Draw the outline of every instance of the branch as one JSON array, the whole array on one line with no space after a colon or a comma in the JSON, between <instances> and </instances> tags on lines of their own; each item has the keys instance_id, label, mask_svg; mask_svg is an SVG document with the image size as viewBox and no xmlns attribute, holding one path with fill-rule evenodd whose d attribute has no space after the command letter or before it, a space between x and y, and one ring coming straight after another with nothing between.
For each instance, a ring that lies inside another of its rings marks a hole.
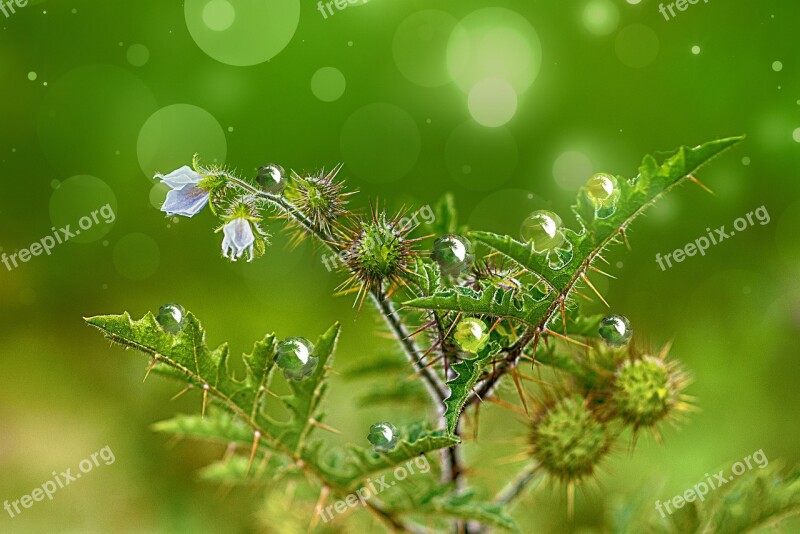
<instances>
[{"instance_id":1,"label":"branch","mask_svg":"<svg viewBox=\"0 0 800 534\"><path fill-rule=\"evenodd\" d=\"M413 365L415 370L423 380L431 397L437 405L437 409L441 411L441 404L447 396L447 389L435 373L424 365L420 351L404 325L400 320L390 300L378 289L370 291L370 297L383 316L391 330L397 338L408 359ZM332 245L335 240L334 236L317 227L294 205L283 197L265 193L240 179L227 173L223 175L233 184L243 189L249 193L260 197L282 210L308 233L316 238L331 252L335 252Z\"/></svg>"}]
</instances>

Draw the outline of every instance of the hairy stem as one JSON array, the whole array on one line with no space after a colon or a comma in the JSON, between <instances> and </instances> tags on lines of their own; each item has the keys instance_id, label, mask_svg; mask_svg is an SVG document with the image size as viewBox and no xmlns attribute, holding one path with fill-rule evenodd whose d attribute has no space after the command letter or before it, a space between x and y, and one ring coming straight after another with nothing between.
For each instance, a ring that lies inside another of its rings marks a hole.
<instances>
[{"instance_id":1,"label":"hairy stem","mask_svg":"<svg viewBox=\"0 0 800 534\"><path fill-rule=\"evenodd\" d=\"M383 316L392 332L398 340L404 352L425 384L431 398L436 403L437 409L441 412L440 406L447 395L447 389L435 373L422 363L422 354L407 329L398 316L390 300L379 289L373 289L370 293L370 297ZM232 183L250 193L263 198L275 206L286 212L288 216L319 241L330 251L334 252L333 245L334 237L314 224L294 205L283 197L269 194L258 189L234 176L226 174L226 178Z\"/></svg>"}]
</instances>

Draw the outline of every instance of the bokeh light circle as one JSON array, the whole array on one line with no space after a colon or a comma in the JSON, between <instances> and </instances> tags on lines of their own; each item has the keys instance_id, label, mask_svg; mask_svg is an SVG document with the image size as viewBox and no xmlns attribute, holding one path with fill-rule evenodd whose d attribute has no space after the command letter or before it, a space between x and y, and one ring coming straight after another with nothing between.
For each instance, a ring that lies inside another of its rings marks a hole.
<instances>
[{"instance_id":1,"label":"bokeh light circle","mask_svg":"<svg viewBox=\"0 0 800 534\"><path fill-rule=\"evenodd\" d=\"M651 64L656 58L658 54L660 45L657 34L650 27L640 24L632 24L622 29L617 35L615 45L616 54L620 61L625 65L632 68L642 68Z\"/></svg>"},{"instance_id":2,"label":"bokeh light circle","mask_svg":"<svg viewBox=\"0 0 800 534\"><path fill-rule=\"evenodd\" d=\"M402 75L414 84L424 87L434 87L446 85L450 80L446 65L447 44L453 30L458 22L454 17L444 11L434 10L421 10L407 17L399 26L395 33L393 41L393 55L395 63Z\"/></svg>"},{"instance_id":3,"label":"bokeh light circle","mask_svg":"<svg viewBox=\"0 0 800 534\"><path fill-rule=\"evenodd\" d=\"M468 108L475 121L484 126L491 127L501 126L509 122L516 113L518 100L516 92L509 82L503 79L495 78L489 78L480 81L470 90L468 100Z\"/></svg>"},{"instance_id":4,"label":"bokeh light circle","mask_svg":"<svg viewBox=\"0 0 800 534\"><path fill-rule=\"evenodd\" d=\"M145 65L150 60L150 51L145 45L139 44L134 44L129 47L126 54L127 62L133 66L140 67Z\"/></svg>"},{"instance_id":5,"label":"bokeh light circle","mask_svg":"<svg viewBox=\"0 0 800 534\"><path fill-rule=\"evenodd\" d=\"M149 195L149 200L151 205L155 208L160 210L163 204L170 189L168 186L160 182L156 181L150 190Z\"/></svg>"},{"instance_id":6,"label":"bokeh light circle","mask_svg":"<svg viewBox=\"0 0 800 534\"><path fill-rule=\"evenodd\" d=\"M62 175L85 173L104 173L117 165L115 153L120 147L134 146L141 125L157 108L157 103L150 90L138 77L121 68L108 65L89 65L72 70L54 82L46 93L41 106L38 124L38 133L42 148L51 165Z\"/></svg>"},{"instance_id":7,"label":"bokeh light circle","mask_svg":"<svg viewBox=\"0 0 800 534\"><path fill-rule=\"evenodd\" d=\"M137 153L140 166L145 175L150 179L158 172L166 174L184 165L190 165L194 155L199 154L202 162L223 164L227 154L227 143L223 129L217 120L205 110L196 106L185 104L175 104L160 109L149 117L141 128L137 145Z\"/></svg>"},{"instance_id":8,"label":"bokeh light circle","mask_svg":"<svg viewBox=\"0 0 800 534\"><path fill-rule=\"evenodd\" d=\"M406 111L393 104L383 103L373 103L358 109L347 119L342 128L340 142L342 155L345 163L359 179L374 183L387 183L396 181L408 174L414 167L419 157L421 146L420 132L416 123Z\"/></svg>"},{"instance_id":9,"label":"bokeh light circle","mask_svg":"<svg viewBox=\"0 0 800 534\"><path fill-rule=\"evenodd\" d=\"M619 10L611 0L590 0L585 6L582 13L582 21L587 30L593 34L600 36L605 36L610 34L618 27L620 16Z\"/></svg>"},{"instance_id":10,"label":"bokeh light circle","mask_svg":"<svg viewBox=\"0 0 800 534\"><path fill-rule=\"evenodd\" d=\"M322 67L315 72L311 79L311 89L313 94L320 100L324 102L331 102L340 98L344 93L346 86L346 81L342 72L334 67Z\"/></svg>"},{"instance_id":11,"label":"bokeh light circle","mask_svg":"<svg viewBox=\"0 0 800 534\"><path fill-rule=\"evenodd\" d=\"M113 259L115 267L122 276L131 280L144 280L155 274L159 267L161 256L159 245L152 237L142 233L131 233L124 236L115 244L113 252Z\"/></svg>"},{"instance_id":12,"label":"bokeh light circle","mask_svg":"<svg viewBox=\"0 0 800 534\"><path fill-rule=\"evenodd\" d=\"M232 4L227 0L211 0L206 3L202 12L202 17L203 21L209 29L219 32L229 29L233 24L236 18L236 11Z\"/></svg>"},{"instance_id":13,"label":"bokeh light circle","mask_svg":"<svg viewBox=\"0 0 800 534\"><path fill-rule=\"evenodd\" d=\"M69 242L85 244L95 242L110 232L116 219L117 205L117 198L111 187L102 180L96 177L87 175L77 175L63 181L51 194L49 205L49 212L51 223L57 230L69 226L69 232L74 233L74 237L69 238ZM59 237L66 237L63 233L59 232Z\"/></svg>"},{"instance_id":14,"label":"bokeh light circle","mask_svg":"<svg viewBox=\"0 0 800 534\"><path fill-rule=\"evenodd\" d=\"M294 36L298 25L300 13L300 0L271 0L262 2L251 0L185 0L184 9L185 20L190 34L197 45L208 55L218 61L232 66L249 66L259 64L272 59L286 47Z\"/></svg>"},{"instance_id":15,"label":"bokeh light circle","mask_svg":"<svg viewBox=\"0 0 800 534\"><path fill-rule=\"evenodd\" d=\"M554 162L552 169L553 177L557 185L568 191L576 191L585 184L593 174L593 164L589 157L582 152L575 150L569 150L560 154Z\"/></svg>"},{"instance_id":16,"label":"bokeh light circle","mask_svg":"<svg viewBox=\"0 0 800 534\"><path fill-rule=\"evenodd\" d=\"M516 168L518 160L518 146L512 134L505 127L487 128L470 121L457 127L451 134L445 146L445 162L451 178L461 186L476 191L485 191L497 189L511 177Z\"/></svg>"},{"instance_id":17,"label":"bokeh light circle","mask_svg":"<svg viewBox=\"0 0 800 534\"><path fill-rule=\"evenodd\" d=\"M468 92L481 80L489 78L498 78L507 80L518 94L528 89L538 74L542 61L542 49L538 34L532 25L523 17L517 13L508 9L496 7L489 7L476 10L465 17L456 25L449 39L447 49L447 67L451 77L463 91Z\"/></svg>"}]
</instances>

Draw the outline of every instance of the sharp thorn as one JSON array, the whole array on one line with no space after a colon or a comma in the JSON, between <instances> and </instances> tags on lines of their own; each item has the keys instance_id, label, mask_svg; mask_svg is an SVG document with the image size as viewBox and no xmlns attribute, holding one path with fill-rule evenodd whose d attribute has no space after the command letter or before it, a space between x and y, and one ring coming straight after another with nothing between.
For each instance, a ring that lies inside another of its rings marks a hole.
<instances>
[{"instance_id":1,"label":"sharp thorn","mask_svg":"<svg viewBox=\"0 0 800 534\"><path fill-rule=\"evenodd\" d=\"M591 348L590 346L568 337L560 334L556 332L549 329L544 330L549 334L571 343L587 348Z\"/></svg>"},{"instance_id":2,"label":"sharp thorn","mask_svg":"<svg viewBox=\"0 0 800 534\"><path fill-rule=\"evenodd\" d=\"M606 276L613 279L617 279L618 278L597 268L591 265L590 264L589 268L596 272L597 272Z\"/></svg>"},{"instance_id":3,"label":"sharp thorn","mask_svg":"<svg viewBox=\"0 0 800 534\"><path fill-rule=\"evenodd\" d=\"M606 306L610 308L610 306L608 303L599 292L593 285L585 274L586 273L581 273L581 275L580 275L583 280L595 293Z\"/></svg>"},{"instance_id":4,"label":"sharp thorn","mask_svg":"<svg viewBox=\"0 0 800 534\"><path fill-rule=\"evenodd\" d=\"M715 194L711 189L701 182L694 176L690 173L687 177L694 183L712 195L716 195Z\"/></svg>"},{"instance_id":5,"label":"sharp thorn","mask_svg":"<svg viewBox=\"0 0 800 534\"><path fill-rule=\"evenodd\" d=\"M259 441L261 435L260 431L254 431L254 438L252 446L247 469L245 477L249 476L254 458L256 453Z\"/></svg>"}]
</instances>

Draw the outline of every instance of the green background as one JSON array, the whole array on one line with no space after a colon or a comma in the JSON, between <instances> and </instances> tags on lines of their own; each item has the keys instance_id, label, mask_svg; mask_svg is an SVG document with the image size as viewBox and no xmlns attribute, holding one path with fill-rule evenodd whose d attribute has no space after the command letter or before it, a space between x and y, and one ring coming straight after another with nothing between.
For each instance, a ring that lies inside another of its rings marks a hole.
<instances>
[{"instance_id":1,"label":"green background","mask_svg":"<svg viewBox=\"0 0 800 534\"><path fill-rule=\"evenodd\" d=\"M180 386L155 378L142 385L144 358L113 348L82 323L82 316L130 311L135 317L177 301L203 319L211 346L229 340L234 352L245 351L267 331L314 338L337 318L345 325L336 365L345 369L394 349L377 331L372 309L357 317L349 299L330 297L342 275L327 272L308 243L291 252L277 222L272 222L273 245L257 263L232 265L222 260L211 214L171 222L156 209L164 195L151 176L189 163L193 153L246 173L269 161L304 173L342 161L349 187L362 191L353 204L364 209L369 198L417 209L453 190L462 221L474 228L518 233L521 221L533 209L550 208L572 225L568 210L577 189L593 171L632 176L643 154L745 133L746 141L699 173L715 197L692 185L671 194L632 227L630 253L620 246L608 256L618 281L596 280L615 311L629 317L640 339L657 346L674 339L673 352L692 370L695 382L689 389L701 410L676 429L664 428L662 443L643 435L633 455L620 450L586 492L578 492L575 519L567 521L564 490L556 486L529 496L514 511L528 532L599 531L615 502L665 500L761 448L772 462L797 463L800 442L797 349L800 309L798 229L800 225L800 66L797 61L798 7L791 2L711 1L694 5L666 22L652 0L463 2L370 0L323 17L311 0L225 0L106 2L33 1L6 19L0 12L0 177L0 248L9 255L110 202L117 212L114 224L103 224L10 272L0 265L0 499L15 499L108 444L117 459L12 519L0 510L0 531L289 532L280 506L259 513L261 495L247 490L223 491L194 479L196 469L220 457L220 449L200 443L170 444L148 426L175 413L199 410L198 395L167 402ZM518 453L526 433L521 417L496 407L482 409L480 442L465 445L472 478L481 493L496 492L520 464L495 462ZM375 386L333 377L328 422L344 434L331 439L365 444L368 424L385 418L402 424L418 418L419 406L358 406L357 393ZM771 218L662 273L654 260L763 205ZM375 524L362 512L334 525L336 529ZM495 81L487 93L471 91L485 77ZM517 107L504 97L497 87L515 92Z\"/></svg>"}]
</instances>

